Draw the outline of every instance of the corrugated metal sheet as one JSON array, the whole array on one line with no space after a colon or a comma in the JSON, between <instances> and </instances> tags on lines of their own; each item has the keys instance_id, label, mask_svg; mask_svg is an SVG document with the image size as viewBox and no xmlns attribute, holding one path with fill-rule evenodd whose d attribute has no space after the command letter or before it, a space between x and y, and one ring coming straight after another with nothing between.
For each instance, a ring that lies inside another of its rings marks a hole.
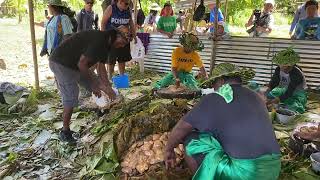
<instances>
[{"instance_id":1,"label":"corrugated metal sheet","mask_svg":"<svg viewBox=\"0 0 320 180\"><path fill-rule=\"evenodd\" d=\"M301 59L299 65L303 70L306 76L308 85L311 88L320 87L320 41L300 41L284 39L254 38L234 37L229 40L219 41L217 45L217 52L215 62L217 64L224 62L228 62L236 64L240 66L252 67L257 72L254 80L261 84L265 84L268 83L276 66L271 61L274 54L287 47L293 45L295 50L300 53ZM173 49L179 45L178 36L176 36L172 39L169 39L161 35L151 35L149 49L145 59L144 64L146 69L152 69L159 72L166 72L170 71L171 63L171 54ZM208 72L209 70L213 43L204 36L199 36L205 45L205 49L200 54Z\"/></svg>"},{"instance_id":2,"label":"corrugated metal sheet","mask_svg":"<svg viewBox=\"0 0 320 180\"><path fill-rule=\"evenodd\" d=\"M183 9L190 8L192 7L196 0L176 0L175 3L175 7L179 9ZM204 4L207 5L210 3L215 2L217 1L215 0L204 0ZM220 2L221 4L226 2L226 0L220 0ZM201 0L197 0L197 6L199 5ZM229 2L233 1L235 0L229 0Z\"/></svg>"}]
</instances>

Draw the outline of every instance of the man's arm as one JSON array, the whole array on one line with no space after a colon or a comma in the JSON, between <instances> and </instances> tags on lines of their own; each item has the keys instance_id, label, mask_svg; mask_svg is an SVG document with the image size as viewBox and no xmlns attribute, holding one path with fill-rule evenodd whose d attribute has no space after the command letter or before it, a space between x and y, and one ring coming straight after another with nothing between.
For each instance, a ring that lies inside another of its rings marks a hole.
<instances>
[{"instance_id":1,"label":"man's arm","mask_svg":"<svg viewBox=\"0 0 320 180\"><path fill-rule=\"evenodd\" d=\"M289 33L291 37L292 33L296 26L298 22L301 11L301 8L299 7L296 12L293 20L291 24L290 30Z\"/></svg>"},{"instance_id":2,"label":"man's arm","mask_svg":"<svg viewBox=\"0 0 320 180\"><path fill-rule=\"evenodd\" d=\"M90 65L89 67L90 58L87 57L83 55L81 55L78 65L78 67L82 76L89 82L91 83L90 85L93 93L97 96L100 97L101 95L100 89L98 87L98 82L91 76L90 75L90 69L89 71Z\"/></svg>"},{"instance_id":3,"label":"man's arm","mask_svg":"<svg viewBox=\"0 0 320 180\"><path fill-rule=\"evenodd\" d=\"M204 66L200 67L200 72L202 76L206 79L208 78L208 76Z\"/></svg>"},{"instance_id":4,"label":"man's arm","mask_svg":"<svg viewBox=\"0 0 320 180\"><path fill-rule=\"evenodd\" d=\"M106 26L108 22L109 21L112 14L112 7L110 4L104 12L104 14L102 18L101 25L101 31L105 31L106 30Z\"/></svg>"},{"instance_id":5,"label":"man's arm","mask_svg":"<svg viewBox=\"0 0 320 180\"><path fill-rule=\"evenodd\" d=\"M173 129L169 136L165 151L165 163L167 168L173 168L175 164L175 157L174 148L178 146L181 143L183 143L183 141L187 135L191 133L193 128L191 125L183 120L180 120L177 124Z\"/></svg>"},{"instance_id":6,"label":"man's arm","mask_svg":"<svg viewBox=\"0 0 320 180\"><path fill-rule=\"evenodd\" d=\"M132 36L135 41L135 44L137 42L136 35L136 29L133 21L131 17L129 21L129 22L131 33Z\"/></svg>"},{"instance_id":7,"label":"man's arm","mask_svg":"<svg viewBox=\"0 0 320 180\"><path fill-rule=\"evenodd\" d=\"M249 27L253 25L254 14L252 12L252 14L248 21L245 25L245 27Z\"/></svg>"},{"instance_id":8,"label":"man's arm","mask_svg":"<svg viewBox=\"0 0 320 180\"><path fill-rule=\"evenodd\" d=\"M81 31L80 23L81 24L83 23L79 21L82 19L80 18L81 16L81 10L76 16L76 20L78 25L77 28L77 32Z\"/></svg>"},{"instance_id":9,"label":"man's arm","mask_svg":"<svg viewBox=\"0 0 320 180\"><path fill-rule=\"evenodd\" d=\"M108 75L106 69L105 64L101 63L97 63L97 70L99 77L100 80L107 86L111 86L111 84L109 80L108 79Z\"/></svg>"},{"instance_id":10,"label":"man's arm","mask_svg":"<svg viewBox=\"0 0 320 180\"><path fill-rule=\"evenodd\" d=\"M99 86L101 90L107 94L111 100L115 99L116 94L115 93L112 88L111 84L108 79L107 76L108 76L107 73L106 69L105 64L101 63L97 63L97 69L100 81L100 82Z\"/></svg>"},{"instance_id":11,"label":"man's arm","mask_svg":"<svg viewBox=\"0 0 320 180\"><path fill-rule=\"evenodd\" d=\"M268 85L268 89L267 92L271 91L273 89L279 85L280 81L280 69L281 68L277 67Z\"/></svg>"}]
</instances>

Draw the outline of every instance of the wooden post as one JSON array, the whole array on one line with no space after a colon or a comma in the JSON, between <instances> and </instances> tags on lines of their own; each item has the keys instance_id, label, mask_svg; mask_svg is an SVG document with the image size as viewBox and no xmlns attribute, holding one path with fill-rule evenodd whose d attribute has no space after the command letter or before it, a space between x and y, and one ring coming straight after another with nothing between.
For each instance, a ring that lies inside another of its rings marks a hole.
<instances>
[{"instance_id":1,"label":"wooden post","mask_svg":"<svg viewBox=\"0 0 320 180\"><path fill-rule=\"evenodd\" d=\"M134 25L136 26L137 24L137 4L138 0L134 0ZM142 8L141 6L140 8ZM136 28L138 27L134 27Z\"/></svg>"},{"instance_id":2,"label":"wooden post","mask_svg":"<svg viewBox=\"0 0 320 180\"><path fill-rule=\"evenodd\" d=\"M225 8L224 13L225 11L224 15L225 13L225 20L223 21L227 22L228 14L228 7L227 9L228 5L228 0L226 0L225 3Z\"/></svg>"},{"instance_id":3,"label":"wooden post","mask_svg":"<svg viewBox=\"0 0 320 180\"><path fill-rule=\"evenodd\" d=\"M33 0L28 0L29 11L30 29L31 33L32 49L33 56L34 68L35 87L35 88L38 92L40 88L39 83L38 65L37 59L36 42L35 38L34 17L33 4Z\"/></svg>"},{"instance_id":4,"label":"wooden post","mask_svg":"<svg viewBox=\"0 0 320 180\"><path fill-rule=\"evenodd\" d=\"M215 14L214 31L214 39L216 39L217 35L218 21L218 12L220 4L220 0L216 0L216 2L215 9L216 7ZM216 54L217 41L215 40L213 42L212 53L211 57L210 70L210 74L211 74L215 64Z\"/></svg>"}]
</instances>

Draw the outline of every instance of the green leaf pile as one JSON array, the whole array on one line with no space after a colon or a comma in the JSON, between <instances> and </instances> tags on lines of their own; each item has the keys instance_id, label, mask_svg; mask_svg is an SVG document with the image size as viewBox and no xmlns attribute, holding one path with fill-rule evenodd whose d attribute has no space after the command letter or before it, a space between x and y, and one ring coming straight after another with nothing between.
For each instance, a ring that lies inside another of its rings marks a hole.
<instances>
[{"instance_id":1,"label":"green leaf pile","mask_svg":"<svg viewBox=\"0 0 320 180\"><path fill-rule=\"evenodd\" d=\"M272 62L279 65L294 65L300 61L300 57L298 53L294 51L293 47L291 46L286 49L279 52L273 57Z\"/></svg>"}]
</instances>

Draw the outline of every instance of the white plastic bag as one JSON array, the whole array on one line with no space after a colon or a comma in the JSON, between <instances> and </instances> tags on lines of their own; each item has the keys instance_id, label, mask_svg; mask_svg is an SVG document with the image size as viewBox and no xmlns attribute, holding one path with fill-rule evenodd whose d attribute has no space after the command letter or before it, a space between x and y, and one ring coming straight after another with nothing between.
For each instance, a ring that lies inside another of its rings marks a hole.
<instances>
[{"instance_id":1,"label":"white plastic bag","mask_svg":"<svg viewBox=\"0 0 320 180\"><path fill-rule=\"evenodd\" d=\"M131 40L130 45L132 60L138 62L139 62L144 59L145 53L145 49L143 44L139 37L135 37L137 38L137 43L135 44L133 40L132 42Z\"/></svg>"},{"instance_id":2,"label":"white plastic bag","mask_svg":"<svg viewBox=\"0 0 320 180\"><path fill-rule=\"evenodd\" d=\"M102 108L107 106L110 102L110 100L102 91L102 96L100 98L96 96L93 94L92 93L92 97L93 101L97 104L96 105ZM117 97L118 95L119 97L119 91L117 90L118 89L112 88L114 91Z\"/></svg>"}]
</instances>

